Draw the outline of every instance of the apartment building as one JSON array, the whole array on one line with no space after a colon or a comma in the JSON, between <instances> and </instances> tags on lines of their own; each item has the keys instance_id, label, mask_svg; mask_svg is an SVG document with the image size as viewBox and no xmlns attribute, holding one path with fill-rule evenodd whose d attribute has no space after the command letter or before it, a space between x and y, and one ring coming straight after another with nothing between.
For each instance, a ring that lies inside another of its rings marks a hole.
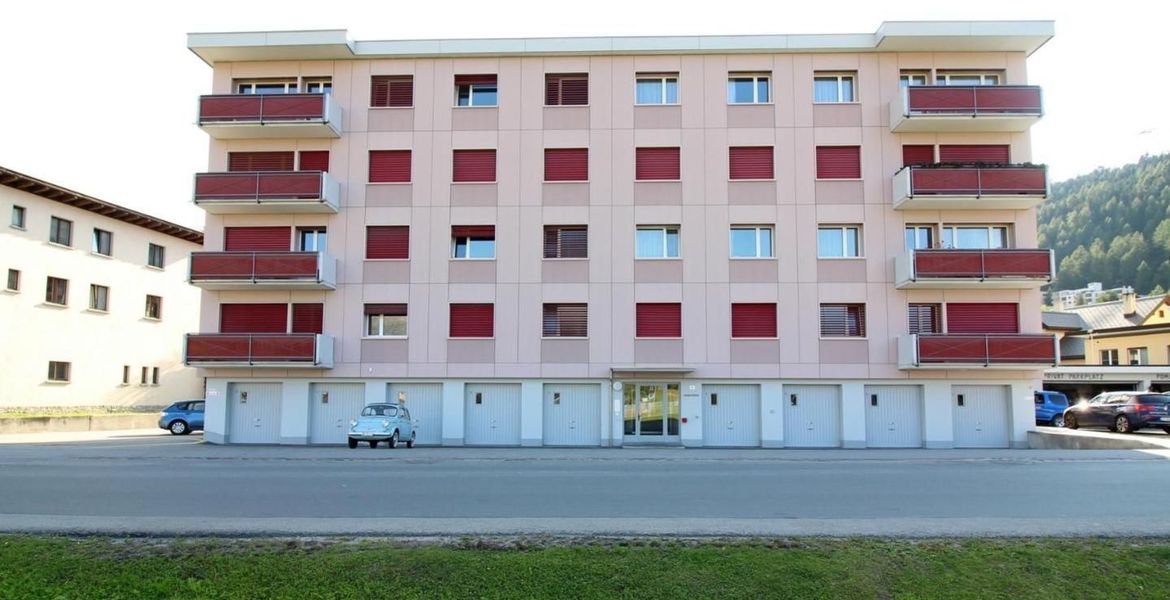
<instances>
[{"instance_id":1,"label":"apartment building","mask_svg":"<svg viewBox=\"0 0 1170 600\"><path fill-rule=\"evenodd\" d=\"M185 340L185 360L207 376L206 439L224 443L338 444L361 405L386 399L406 402L424 445L603 446L642 444L749 447L1011 447L1023 445L1033 424L1031 394L1056 358L1056 338L1041 331L1041 290L1054 275L1051 252L1037 247L1035 206L1047 195L1046 169L1032 164L1028 128L1043 115L1041 89L1027 83L1026 58L1053 36L1052 22L898 23L868 34L394 41L351 41L343 31L190 34L188 47L212 68L211 93L198 99L198 125L211 136L208 172L195 175L194 201L208 211L205 247L190 258L190 281L204 290L201 326Z\"/></svg>"},{"instance_id":2,"label":"apartment building","mask_svg":"<svg viewBox=\"0 0 1170 600\"><path fill-rule=\"evenodd\" d=\"M203 397L202 381L194 368L183 365L181 347L184 334L199 326L200 291L186 282L189 255L203 245L202 233L104 201L0 166L0 208L10 221L0 232L0 268L5 271L5 284L0 293L0 330L5 341L0 351L0 407L161 406L180 399Z\"/></svg>"}]
</instances>

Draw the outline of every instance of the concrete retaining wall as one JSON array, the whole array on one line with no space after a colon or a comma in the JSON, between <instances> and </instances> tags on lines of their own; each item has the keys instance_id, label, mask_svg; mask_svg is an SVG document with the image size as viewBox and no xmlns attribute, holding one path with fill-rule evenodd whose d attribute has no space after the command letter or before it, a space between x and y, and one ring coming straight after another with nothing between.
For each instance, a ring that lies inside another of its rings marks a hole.
<instances>
[{"instance_id":1,"label":"concrete retaining wall","mask_svg":"<svg viewBox=\"0 0 1170 600\"><path fill-rule=\"evenodd\" d=\"M1093 432L1056 430L1054 431L1036 431L1028 432L1028 440L1030 449L1150 449L1165 450L1170 448L1170 444L1162 440L1151 440L1143 439L1144 436L1116 434L1108 434L1101 432Z\"/></svg>"},{"instance_id":2,"label":"concrete retaining wall","mask_svg":"<svg viewBox=\"0 0 1170 600\"><path fill-rule=\"evenodd\" d=\"M156 428L159 416L156 414L131 414L126 415L75 416L67 417L48 417L0 418L0 434L54 432L122 430Z\"/></svg>"}]
</instances>

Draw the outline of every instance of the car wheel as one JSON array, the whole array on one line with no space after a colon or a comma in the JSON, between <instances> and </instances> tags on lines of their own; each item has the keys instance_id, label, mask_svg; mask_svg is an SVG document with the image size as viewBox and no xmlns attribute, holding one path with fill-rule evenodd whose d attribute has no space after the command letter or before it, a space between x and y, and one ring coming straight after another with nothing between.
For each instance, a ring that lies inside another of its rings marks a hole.
<instances>
[{"instance_id":1,"label":"car wheel","mask_svg":"<svg viewBox=\"0 0 1170 600\"><path fill-rule=\"evenodd\" d=\"M1075 430L1079 427L1075 414L1069 414L1064 416L1064 427Z\"/></svg>"},{"instance_id":2,"label":"car wheel","mask_svg":"<svg viewBox=\"0 0 1170 600\"><path fill-rule=\"evenodd\" d=\"M416 432L412 432L411 436L405 443L407 448L413 448L416 438ZM1170 428L1166 428L1169 434L1170 432Z\"/></svg>"},{"instance_id":3,"label":"car wheel","mask_svg":"<svg viewBox=\"0 0 1170 600\"><path fill-rule=\"evenodd\" d=\"M356 448L358 444L358 440L351 438L347 438L348 448L352 449Z\"/></svg>"},{"instance_id":4,"label":"car wheel","mask_svg":"<svg viewBox=\"0 0 1170 600\"><path fill-rule=\"evenodd\" d=\"M369 448L374 449L378 447L379 441L375 440L371 440L367 443L369 444Z\"/></svg>"},{"instance_id":5,"label":"car wheel","mask_svg":"<svg viewBox=\"0 0 1170 600\"><path fill-rule=\"evenodd\" d=\"M1052 417L1050 422L1051 426L1056 427L1064 427L1065 420L1063 414L1057 414Z\"/></svg>"},{"instance_id":6,"label":"car wheel","mask_svg":"<svg viewBox=\"0 0 1170 600\"><path fill-rule=\"evenodd\" d=\"M398 443L399 438L399 434L397 429L393 434L387 441L387 446L392 449L396 447Z\"/></svg>"},{"instance_id":7,"label":"car wheel","mask_svg":"<svg viewBox=\"0 0 1170 600\"><path fill-rule=\"evenodd\" d=\"M181 420L176 420L169 425L168 429L172 435L185 435L189 433L189 429L187 423Z\"/></svg>"},{"instance_id":8,"label":"car wheel","mask_svg":"<svg viewBox=\"0 0 1170 600\"><path fill-rule=\"evenodd\" d=\"M1120 433L1132 433L1133 431L1130 421L1125 415L1119 415L1115 421L1115 430Z\"/></svg>"}]
</instances>

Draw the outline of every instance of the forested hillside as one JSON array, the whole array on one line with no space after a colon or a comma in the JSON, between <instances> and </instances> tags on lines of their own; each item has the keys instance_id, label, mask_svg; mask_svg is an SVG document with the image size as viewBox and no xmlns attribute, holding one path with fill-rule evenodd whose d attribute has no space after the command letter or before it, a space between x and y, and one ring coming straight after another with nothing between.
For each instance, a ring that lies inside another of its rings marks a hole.
<instances>
[{"instance_id":1,"label":"forested hillside","mask_svg":"<svg viewBox=\"0 0 1170 600\"><path fill-rule=\"evenodd\" d=\"M1114 169L1098 169L1090 174L1053 184L1050 198L1039 207L1040 247L1055 249L1058 264L1057 282L1052 289L1079 288L1092 281L1101 281L1106 288L1131 284L1140 295L1157 288L1170 289L1170 154L1143 157L1138 163Z\"/></svg>"}]
</instances>

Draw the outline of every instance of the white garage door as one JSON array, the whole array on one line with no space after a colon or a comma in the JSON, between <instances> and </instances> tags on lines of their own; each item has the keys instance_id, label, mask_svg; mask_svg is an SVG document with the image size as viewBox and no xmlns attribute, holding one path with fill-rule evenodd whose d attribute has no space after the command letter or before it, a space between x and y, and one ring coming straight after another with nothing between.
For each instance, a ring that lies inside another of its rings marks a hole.
<instances>
[{"instance_id":1,"label":"white garage door","mask_svg":"<svg viewBox=\"0 0 1170 600\"><path fill-rule=\"evenodd\" d=\"M839 386L823 385L783 385L785 446L792 447L839 447L841 443L841 399Z\"/></svg>"},{"instance_id":2,"label":"white garage door","mask_svg":"<svg viewBox=\"0 0 1170 600\"><path fill-rule=\"evenodd\" d=\"M358 417L365 404L365 385L361 383L315 383L310 385L310 444L341 444L346 442L350 421Z\"/></svg>"},{"instance_id":3,"label":"white garage door","mask_svg":"<svg viewBox=\"0 0 1170 600\"><path fill-rule=\"evenodd\" d=\"M277 444L280 440L282 388L280 383L233 383L228 385L228 399L229 429L227 435L228 443L251 444Z\"/></svg>"},{"instance_id":4,"label":"white garage door","mask_svg":"<svg viewBox=\"0 0 1170 600\"><path fill-rule=\"evenodd\" d=\"M756 385L704 385L702 398L703 408L703 445L711 447L756 447L760 445L760 387Z\"/></svg>"},{"instance_id":5,"label":"white garage door","mask_svg":"<svg viewBox=\"0 0 1170 600\"><path fill-rule=\"evenodd\" d=\"M954 448L1008 448L1010 439L1010 388L1006 386L982 385L952 386L952 404L954 431Z\"/></svg>"},{"instance_id":6,"label":"white garage door","mask_svg":"<svg viewBox=\"0 0 1170 600\"><path fill-rule=\"evenodd\" d=\"M390 383L387 387L387 401L394 402L401 398L405 398L405 404L415 425L416 439L416 444L437 446L442 444L442 385L435 383Z\"/></svg>"},{"instance_id":7,"label":"white garage door","mask_svg":"<svg viewBox=\"0 0 1170 600\"><path fill-rule=\"evenodd\" d=\"M923 446L923 407L920 386L890 386L865 386L866 418L866 446L874 448L914 448Z\"/></svg>"},{"instance_id":8,"label":"white garage door","mask_svg":"<svg viewBox=\"0 0 1170 600\"><path fill-rule=\"evenodd\" d=\"M545 384L543 394L543 444L553 446L601 446L601 387L596 384Z\"/></svg>"},{"instance_id":9,"label":"white garage door","mask_svg":"<svg viewBox=\"0 0 1170 600\"><path fill-rule=\"evenodd\" d=\"M468 445L519 446L521 441L520 425L521 421L521 393L519 384L465 384L465 423L464 442Z\"/></svg>"}]
</instances>

